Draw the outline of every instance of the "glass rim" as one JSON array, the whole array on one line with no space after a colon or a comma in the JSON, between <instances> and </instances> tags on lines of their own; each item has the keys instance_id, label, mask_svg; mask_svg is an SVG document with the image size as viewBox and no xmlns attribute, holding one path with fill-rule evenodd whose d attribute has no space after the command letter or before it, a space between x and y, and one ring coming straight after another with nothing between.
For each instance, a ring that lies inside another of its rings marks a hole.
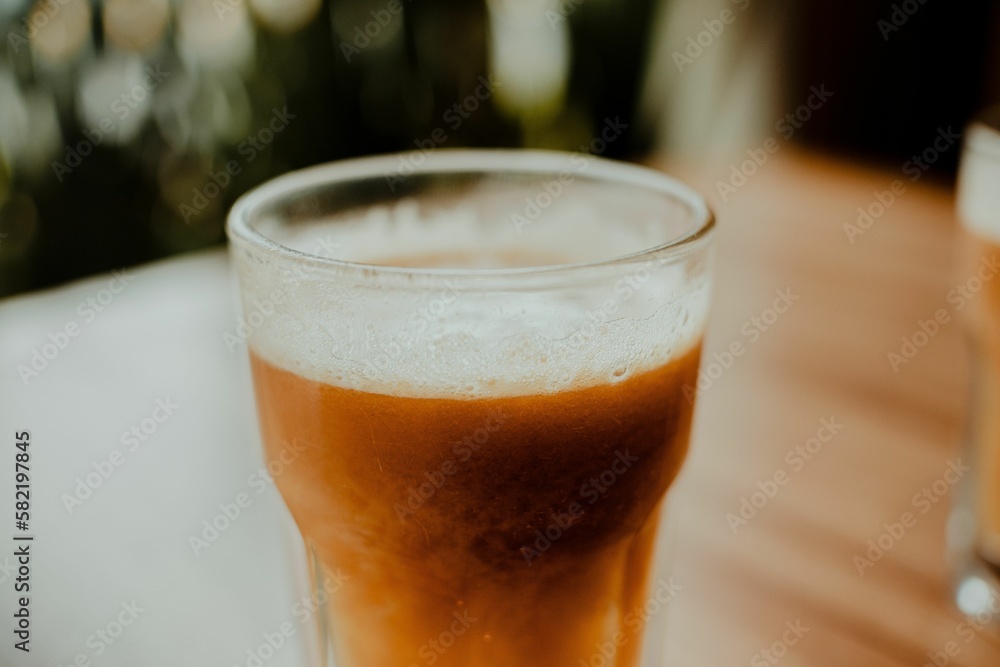
<instances>
[{"instance_id":1,"label":"glass rim","mask_svg":"<svg viewBox=\"0 0 1000 667\"><path fill-rule=\"evenodd\" d=\"M562 275L612 266L629 264L655 257L660 265L684 257L710 238L716 223L715 217L704 196L691 186L657 169L581 153L531 149L481 149L451 148L432 151L412 151L343 159L295 170L270 179L246 192L234 203L227 216L226 231L231 243L264 251L268 254L315 268L326 268L371 279L401 279L408 282L424 279L496 279ZM357 262L310 253L285 246L257 230L251 221L258 208L316 187L359 181L397 172L399 162L418 155L424 158L407 176L452 173L484 173L558 174L565 172L610 184L629 185L665 195L684 205L692 219L692 229L660 244L622 255L614 255L594 260L532 266L495 268L407 267ZM584 156L588 162L584 169L572 169L570 158Z\"/></svg>"}]
</instances>

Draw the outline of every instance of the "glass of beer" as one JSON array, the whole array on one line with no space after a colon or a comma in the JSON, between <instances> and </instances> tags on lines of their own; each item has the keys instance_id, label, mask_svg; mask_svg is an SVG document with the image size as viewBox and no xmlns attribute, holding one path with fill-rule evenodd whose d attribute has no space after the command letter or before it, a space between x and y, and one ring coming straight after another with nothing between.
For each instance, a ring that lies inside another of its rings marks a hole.
<instances>
[{"instance_id":1,"label":"glass of beer","mask_svg":"<svg viewBox=\"0 0 1000 667\"><path fill-rule=\"evenodd\" d=\"M294 172L271 181L242 197L230 212L228 230L239 283L265 458L280 472L274 480L306 544L317 600L324 655L316 664L344 667L507 667L527 665L632 667L661 665L665 607L677 588L669 579L670 540L663 526L669 490L686 456L710 286L711 214L702 196L658 171L578 154L550 152L445 150L349 160ZM322 589L331 579L343 583L327 594Z\"/></svg>"},{"instance_id":2,"label":"glass of beer","mask_svg":"<svg viewBox=\"0 0 1000 667\"><path fill-rule=\"evenodd\" d=\"M967 614L987 615L1000 627L1000 466L1000 116L1000 115L1000 106L984 114L967 127L958 182L958 213L963 229L959 281L962 285L962 315L970 341L972 382L966 440L965 462L973 471L962 478L949 524L949 539L956 576L956 597L959 607Z\"/></svg>"}]
</instances>

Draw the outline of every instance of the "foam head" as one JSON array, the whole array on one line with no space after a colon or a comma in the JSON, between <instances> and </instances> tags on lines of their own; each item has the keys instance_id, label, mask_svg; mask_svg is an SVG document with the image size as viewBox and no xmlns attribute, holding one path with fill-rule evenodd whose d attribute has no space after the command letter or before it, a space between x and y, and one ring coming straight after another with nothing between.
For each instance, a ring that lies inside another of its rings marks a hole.
<instances>
[{"instance_id":1,"label":"foam head","mask_svg":"<svg viewBox=\"0 0 1000 667\"><path fill-rule=\"evenodd\" d=\"M659 185L676 183L648 170L585 161L577 165L561 154L542 154L538 167L522 163L500 175L488 172L489 164L444 177L439 173L411 176L387 191L377 165L369 164L368 180L345 191L331 190L326 179L298 191L292 199L234 209L234 214L250 215L253 231L274 242L271 248L244 242L234 232L234 256L240 276L248 342L254 353L271 363L316 380L377 393L474 398L483 396L549 392L620 380L665 363L696 345L704 328L708 299L707 210L676 194L631 180L610 182L606 172L643 175ZM690 242L669 248L671 242L689 237Z\"/></svg>"}]
</instances>

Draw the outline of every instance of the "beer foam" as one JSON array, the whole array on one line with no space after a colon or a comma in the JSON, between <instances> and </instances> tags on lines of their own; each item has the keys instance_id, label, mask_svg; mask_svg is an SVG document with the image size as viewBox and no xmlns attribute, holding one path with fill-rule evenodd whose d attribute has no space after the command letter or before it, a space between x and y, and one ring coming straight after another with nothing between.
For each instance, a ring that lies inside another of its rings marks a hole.
<instances>
[{"instance_id":1,"label":"beer foam","mask_svg":"<svg viewBox=\"0 0 1000 667\"><path fill-rule=\"evenodd\" d=\"M1000 243L1000 131L993 127L983 124L975 124L970 127L967 133L958 184L958 208L960 219L968 229L985 239Z\"/></svg>"},{"instance_id":2,"label":"beer foam","mask_svg":"<svg viewBox=\"0 0 1000 667\"><path fill-rule=\"evenodd\" d=\"M558 279L557 270L503 279L506 290L463 269L491 269L590 262L636 252L665 242L663 197L610 202L638 223L611 227L605 222L608 211L583 193L554 201L518 229L515 224L526 200L476 191L470 198L429 203L406 200L291 226L291 231L265 224L257 229L288 248L350 262L458 269L439 273L392 274L390 282L343 267L319 267L302 273L277 256L264 262L236 252L244 295L244 316L253 352L270 363L300 375L337 386L393 395L466 398L548 393L618 381L663 365L691 350L699 341L706 321L709 284L705 259L697 254L681 259L635 258L631 261L587 267Z\"/></svg>"},{"instance_id":3,"label":"beer foam","mask_svg":"<svg viewBox=\"0 0 1000 667\"><path fill-rule=\"evenodd\" d=\"M678 237L687 219L683 205L656 192L586 181L555 184L550 191L538 183L496 185L488 183L462 190L461 194L402 199L393 203L349 210L337 215L288 226L277 218L256 225L262 233L285 246L305 253L362 263L399 265L400 258L425 256L433 260L427 265L439 268L502 268L592 262L637 253L663 243L669 236ZM449 249L475 262L433 261L435 256ZM676 230L665 230L664 219L677 219ZM608 225L608 220L628 218L628 224Z\"/></svg>"}]
</instances>

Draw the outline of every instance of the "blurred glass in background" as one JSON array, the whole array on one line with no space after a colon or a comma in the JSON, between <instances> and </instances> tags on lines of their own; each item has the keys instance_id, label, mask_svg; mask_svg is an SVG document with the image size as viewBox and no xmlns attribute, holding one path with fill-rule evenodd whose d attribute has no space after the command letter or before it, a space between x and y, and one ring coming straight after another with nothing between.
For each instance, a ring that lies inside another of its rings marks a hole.
<instances>
[{"instance_id":1,"label":"blurred glass in background","mask_svg":"<svg viewBox=\"0 0 1000 667\"><path fill-rule=\"evenodd\" d=\"M644 159L656 153L704 163L743 151L803 101L811 87L826 84L836 97L794 136L822 148L900 161L926 144L939 126L960 125L998 93L995 42L999 16L990 2L973 0L959 7L915 1L891 2L806 3L787 0L496 0L464 2L440 0L0 0L0 296L221 243L225 211L240 194L277 173L330 160L369 153L477 146L525 146L594 152L610 157ZM933 167L947 174L957 155Z\"/></svg>"}]
</instances>

